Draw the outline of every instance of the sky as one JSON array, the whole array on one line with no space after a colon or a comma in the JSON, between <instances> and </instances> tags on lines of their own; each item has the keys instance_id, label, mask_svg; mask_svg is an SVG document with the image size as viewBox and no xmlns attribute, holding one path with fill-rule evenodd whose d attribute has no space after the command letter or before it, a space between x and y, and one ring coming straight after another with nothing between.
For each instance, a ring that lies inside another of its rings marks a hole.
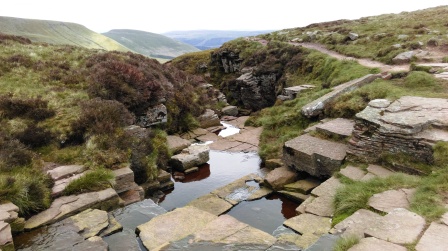
<instances>
[{"instance_id":1,"label":"sky","mask_svg":"<svg viewBox=\"0 0 448 251\"><path fill-rule=\"evenodd\" d=\"M81 24L94 31L102 33L114 29L132 29L158 33L183 30L279 30L288 28L301 27L314 23L344 19L356 19L362 17L422 9L448 4L448 0L375 0L371 1L351 0L309 0L305 1L293 0L226 0L222 1L202 0L127 0L123 1L109 0L105 1L93 0L10 0L0 3L0 16L4 16L70 22Z\"/></svg>"}]
</instances>

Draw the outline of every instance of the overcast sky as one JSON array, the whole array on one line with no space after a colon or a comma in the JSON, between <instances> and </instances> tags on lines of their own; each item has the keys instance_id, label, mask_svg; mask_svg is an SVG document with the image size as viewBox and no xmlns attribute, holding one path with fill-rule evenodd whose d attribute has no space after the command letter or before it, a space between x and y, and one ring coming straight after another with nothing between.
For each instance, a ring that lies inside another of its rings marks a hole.
<instances>
[{"instance_id":1,"label":"overcast sky","mask_svg":"<svg viewBox=\"0 0 448 251\"><path fill-rule=\"evenodd\" d=\"M0 16L4 16L61 21L79 23L96 32L104 32L114 29L133 29L159 33L178 30L196 30L200 29L217 30L275 30L305 26L312 23L342 19L356 19L362 17L390 13L399 13L403 11L410 11L443 5L448 5L448 0L375 0L371 1L351 0L309 0L305 1L293 0L225 0L221 1L203 0L160 0L156 1L146 0L103 1L95 0L9 0L0 2Z\"/></svg>"}]
</instances>

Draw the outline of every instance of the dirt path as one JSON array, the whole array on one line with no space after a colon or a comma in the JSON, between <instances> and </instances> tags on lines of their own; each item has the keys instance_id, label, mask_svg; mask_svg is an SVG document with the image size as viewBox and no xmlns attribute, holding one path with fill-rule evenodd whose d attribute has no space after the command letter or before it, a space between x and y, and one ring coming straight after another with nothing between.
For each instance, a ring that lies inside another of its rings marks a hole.
<instances>
[{"instance_id":1,"label":"dirt path","mask_svg":"<svg viewBox=\"0 0 448 251\"><path fill-rule=\"evenodd\" d=\"M353 60L364 66L371 68L378 68L383 72L388 72L409 71L410 64L398 65L387 65L383 63L376 61L364 58L355 58L346 56L331 50L326 49L324 45L315 43L291 43L293 42L289 43L296 46L302 46L306 48L317 50L339 60Z\"/></svg>"}]
</instances>

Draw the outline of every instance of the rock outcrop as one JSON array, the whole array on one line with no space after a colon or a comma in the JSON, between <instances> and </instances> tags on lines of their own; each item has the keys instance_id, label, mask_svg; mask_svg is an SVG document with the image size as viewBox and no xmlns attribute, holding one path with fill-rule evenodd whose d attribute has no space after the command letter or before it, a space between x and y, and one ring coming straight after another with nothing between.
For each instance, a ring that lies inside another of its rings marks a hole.
<instances>
[{"instance_id":1,"label":"rock outcrop","mask_svg":"<svg viewBox=\"0 0 448 251\"><path fill-rule=\"evenodd\" d=\"M206 110L203 114L198 117L198 120L200 124L201 128L206 128L214 126L219 126L220 124L220 120L218 116L214 111L210 109L206 109Z\"/></svg>"},{"instance_id":2,"label":"rock outcrop","mask_svg":"<svg viewBox=\"0 0 448 251\"><path fill-rule=\"evenodd\" d=\"M357 158L367 162L376 162L383 154L395 154L402 153L429 164L433 163L433 152L432 148L433 144L439 141L443 141L448 142L448 102L446 99L428 98L405 96L392 103L386 100L372 100L364 110L356 115L354 131L353 136L349 142L348 154L350 158Z\"/></svg>"},{"instance_id":3,"label":"rock outcrop","mask_svg":"<svg viewBox=\"0 0 448 251\"><path fill-rule=\"evenodd\" d=\"M144 128L163 123L167 123L168 114L166 106L162 104L160 104L149 108L144 116L140 116L137 118L137 122L136 124Z\"/></svg>"},{"instance_id":4,"label":"rock outcrop","mask_svg":"<svg viewBox=\"0 0 448 251\"><path fill-rule=\"evenodd\" d=\"M243 61L239 56L239 54L240 53L224 49L226 50L220 50L211 54L211 62L213 65L217 65L223 72L228 73L239 72L240 70L241 62Z\"/></svg>"},{"instance_id":5,"label":"rock outcrop","mask_svg":"<svg viewBox=\"0 0 448 251\"><path fill-rule=\"evenodd\" d=\"M382 76L379 74L370 74L365 76L334 87L332 91L321 97L302 107L301 111L304 116L309 117L314 117L322 114L327 104L328 104L344 93L352 91L356 89L372 82L376 79Z\"/></svg>"},{"instance_id":6,"label":"rock outcrop","mask_svg":"<svg viewBox=\"0 0 448 251\"><path fill-rule=\"evenodd\" d=\"M167 138L167 142L168 148L173 154L177 154L178 153L184 149L191 145L191 142L178 136L172 135L168 135Z\"/></svg>"},{"instance_id":7,"label":"rock outcrop","mask_svg":"<svg viewBox=\"0 0 448 251\"><path fill-rule=\"evenodd\" d=\"M143 188L137 185L134 180L134 172L128 167L123 168L119 169L113 171L115 176L115 183L114 188L124 202L124 206L128 205L135 202L142 200L144 197L144 193Z\"/></svg>"}]
</instances>

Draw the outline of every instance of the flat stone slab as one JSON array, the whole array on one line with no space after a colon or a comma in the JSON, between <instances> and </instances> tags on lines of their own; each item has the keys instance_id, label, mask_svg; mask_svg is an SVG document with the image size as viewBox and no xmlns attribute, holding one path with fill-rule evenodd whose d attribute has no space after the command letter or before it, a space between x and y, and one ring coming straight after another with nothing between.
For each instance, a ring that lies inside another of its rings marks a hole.
<instances>
[{"instance_id":1,"label":"flat stone slab","mask_svg":"<svg viewBox=\"0 0 448 251\"><path fill-rule=\"evenodd\" d=\"M64 190L68 185L71 181L78 179L87 173L89 172L87 171L84 172L70 176L69 177L60 179L55 181L54 185L52 188L51 196L54 198L61 196Z\"/></svg>"},{"instance_id":2,"label":"flat stone slab","mask_svg":"<svg viewBox=\"0 0 448 251\"><path fill-rule=\"evenodd\" d=\"M336 119L326 122L322 124L318 124L316 127L317 132L318 132L329 135L330 136L334 136L342 138L346 138L351 136L353 131L354 124L355 124L353 120L346 119L342 118L336 118Z\"/></svg>"},{"instance_id":3,"label":"flat stone slab","mask_svg":"<svg viewBox=\"0 0 448 251\"><path fill-rule=\"evenodd\" d=\"M304 116L309 117L313 117L318 115L322 113L326 105L337 98L343 94L354 90L364 85L372 82L376 79L382 76L379 74L370 74L365 76L334 87L332 91L304 106L303 106L301 111Z\"/></svg>"},{"instance_id":4,"label":"flat stone slab","mask_svg":"<svg viewBox=\"0 0 448 251\"><path fill-rule=\"evenodd\" d=\"M60 166L46 172L52 177L52 178L54 181L69 177L70 176L81 173L85 171L85 167L81 165L67 165L63 166Z\"/></svg>"},{"instance_id":5,"label":"flat stone slab","mask_svg":"<svg viewBox=\"0 0 448 251\"><path fill-rule=\"evenodd\" d=\"M222 138L224 139L220 139L217 141L215 141L209 145L209 146L211 150L222 151L227 151L230 149L240 146L243 143L226 138Z\"/></svg>"},{"instance_id":6,"label":"flat stone slab","mask_svg":"<svg viewBox=\"0 0 448 251\"><path fill-rule=\"evenodd\" d=\"M160 215L152 219L148 222L138 226L137 230L144 245L148 250L155 250L168 244L172 241L179 240L204 228L209 223L218 218L215 215L196 208L196 207L187 206L185 207L179 208L165 214Z\"/></svg>"},{"instance_id":7,"label":"flat stone slab","mask_svg":"<svg viewBox=\"0 0 448 251\"><path fill-rule=\"evenodd\" d=\"M367 237L369 238L364 238L360 240L360 242L352 247L352 248L348 249L348 251L377 251L381 250L394 251L407 251L406 247L401 246L382 240L372 237Z\"/></svg>"},{"instance_id":8,"label":"flat stone slab","mask_svg":"<svg viewBox=\"0 0 448 251\"><path fill-rule=\"evenodd\" d=\"M316 197L315 197L311 195L297 207L296 210L295 210L298 215L301 214L305 214L306 212L305 213L306 206L310 204Z\"/></svg>"},{"instance_id":9,"label":"flat stone slab","mask_svg":"<svg viewBox=\"0 0 448 251\"><path fill-rule=\"evenodd\" d=\"M220 198L224 199L233 205L235 205L242 201L249 201L259 199L268 195L272 193L273 191L267 187L253 186L247 184L246 182L251 181L256 181L262 178L256 174L249 174L235 181L217 189L210 193L216 195Z\"/></svg>"},{"instance_id":10,"label":"flat stone slab","mask_svg":"<svg viewBox=\"0 0 448 251\"><path fill-rule=\"evenodd\" d=\"M321 139L305 134L285 142L283 149L283 161L286 166L293 168L299 171L303 171L315 177L329 177L336 171L338 171L346 155L347 146L344 144Z\"/></svg>"},{"instance_id":11,"label":"flat stone slab","mask_svg":"<svg viewBox=\"0 0 448 251\"><path fill-rule=\"evenodd\" d=\"M383 167L376 165L370 164L367 168L367 170L368 172L373 174L377 176L382 178L386 178L395 173Z\"/></svg>"},{"instance_id":12,"label":"flat stone slab","mask_svg":"<svg viewBox=\"0 0 448 251\"><path fill-rule=\"evenodd\" d=\"M316 198L312 201L312 202L305 206L305 212L319 216L326 217L331 217L334 215L333 196L320 196Z\"/></svg>"},{"instance_id":13,"label":"flat stone slab","mask_svg":"<svg viewBox=\"0 0 448 251\"><path fill-rule=\"evenodd\" d=\"M410 204L410 200L415 192L415 189L400 189L396 190L390 190L377 194L375 194L369 199L368 204L371 207L377 210L388 213L397 208L404 208L408 209Z\"/></svg>"},{"instance_id":14,"label":"flat stone slab","mask_svg":"<svg viewBox=\"0 0 448 251\"><path fill-rule=\"evenodd\" d=\"M138 186L135 182L134 179L134 172L128 167L124 167L126 168L121 168L113 171L113 172L115 176L115 181L114 188L118 194L133 189Z\"/></svg>"},{"instance_id":15,"label":"flat stone slab","mask_svg":"<svg viewBox=\"0 0 448 251\"><path fill-rule=\"evenodd\" d=\"M365 230L365 237L373 237L387 241L397 244L410 244L416 241L424 228L426 223L423 217L411 212L406 209L398 208L393 210L374 224Z\"/></svg>"},{"instance_id":16,"label":"flat stone slab","mask_svg":"<svg viewBox=\"0 0 448 251\"><path fill-rule=\"evenodd\" d=\"M337 189L343 186L343 184L337 179L338 178L332 177L328 179L320 185L311 191L311 195L312 194L319 197L320 196L334 196L336 193Z\"/></svg>"},{"instance_id":17,"label":"flat stone slab","mask_svg":"<svg viewBox=\"0 0 448 251\"><path fill-rule=\"evenodd\" d=\"M286 167L280 167L273 170L267 174L264 180L264 182L274 189L275 190L279 190L283 189L284 186L297 180L298 176L297 172L294 170L290 168Z\"/></svg>"},{"instance_id":18,"label":"flat stone slab","mask_svg":"<svg viewBox=\"0 0 448 251\"><path fill-rule=\"evenodd\" d=\"M312 191L311 190L315 188L321 184L321 181L318 180L313 178L306 178L308 179L299 180L293 183L287 184L283 188L287 191L302 193L304 194L308 194Z\"/></svg>"},{"instance_id":19,"label":"flat stone slab","mask_svg":"<svg viewBox=\"0 0 448 251\"><path fill-rule=\"evenodd\" d=\"M191 142L188 140L184 139L179 136L173 135L168 135L167 137L167 141L168 149L174 154L175 154L181 151L191 145Z\"/></svg>"},{"instance_id":20,"label":"flat stone slab","mask_svg":"<svg viewBox=\"0 0 448 251\"><path fill-rule=\"evenodd\" d=\"M245 128L245 123L249 118L249 116L243 116L239 117L233 120L226 121L226 123L241 129Z\"/></svg>"},{"instance_id":21,"label":"flat stone slab","mask_svg":"<svg viewBox=\"0 0 448 251\"><path fill-rule=\"evenodd\" d=\"M236 141L243 143L246 143L254 146L258 146L259 144L259 139L263 129L262 127L256 127L258 128L252 127L244 127L247 129L241 130L240 129L240 133L227 137L229 138Z\"/></svg>"},{"instance_id":22,"label":"flat stone slab","mask_svg":"<svg viewBox=\"0 0 448 251\"><path fill-rule=\"evenodd\" d=\"M356 180L357 181L361 180L365 177L366 173L365 171L360 169L360 168L349 165L348 166L340 170L340 173L344 176L352 180Z\"/></svg>"},{"instance_id":23,"label":"flat stone slab","mask_svg":"<svg viewBox=\"0 0 448 251\"><path fill-rule=\"evenodd\" d=\"M433 222L425 232L417 244L416 249L418 251L443 251L448 250L448 226L446 225Z\"/></svg>"},{"instance_id":24,"label":"flat stone slab","mask_svg":"<svg viewBox=\"0 0 448 251\"><path fill-rule=\"evenodd\" d=\"M296 246L300 247L302 249L306 249L319 240L319 239L322 235L323 234L306 233L300 236L299 236L295 242Z\"/></svg>"},{"instance_id":25,"label":"flat stone slab","mask_svg":"<svg viewBox=\"0 0 448 251\"><path fill-rule=\"evenodd\" d=\"M174 155L169 162L172 167L181 171L183 171L202 164L206 163L209 159L209 147L206 145L192 145L187 148L183 150L180 154Z\"/></svg>"},{"instance_id":26,"label":"flat stone slab","mask_svg":"<svg viewBox=\"0 0 448 251\"><path fill-rule=\"evenodd\" d=\"M17 206L10 202L7 203L1 204L0 205L0 221L3 221L7 223L11 223L17 219L18 217L19 208Z\"/></svg>"},{"instance_id":27,"label":"flat stone slab","mask_svg":"<svg viewBox=\"0 0 448 251\"><path fill-rule=\"evenodd\" d=\"M188 203L187 206L193 206L197 208L213 214L218 216L226 212L231 209L233 205L226 201L213 194L207 194L209 195L202 196Z\"/></svg>"},{"instance_id":28,"label":"flat stone slab","mask_svg":"<svg viewBox=\"0 0 448 251\"><path fill-rule=\"evenodd\" d=\"M331 218L322 217L310 214L305 213L291 218L285 221L284 225L292 229L301 234L309 233L318 234L323 234L328 233L331 227Z\"/></svg>"},{"instance_id":29,"label":"flat stone slab","mask_svg":"<svg viewBox=\"0 0 448 251\"><path fill-rule=\"evenodd\" d=\"M96 209L88 209L80 213L69 218L78 229L82 236L86 239L97 235L103 230L107 228L109 224L108 212Z\"/></svg>"},{"instance_id":30,"label":"flat stone slab","mask_svg":"<svg viewBox=\"0 0 448 251\"><path fill-rule=\"evenodd\" d=\"M10 245L14 246L11 232L11 228L9 224L3 221L0 221L0 248L3 247ZM13 248L12 250L14 250Z\"/></svg>"},{"instance_id":31,"label":"flat stone slab","mask_svg":"<svg viewBox=\"0 0 448 251\"><path fill-rule=\"evenodd\" d=\"M50 208L28 219L25 224L25 229L30 230L41 226L50 224L68 217L83 211L89 208L98 208L107 211L118 207L119 201L118 195L114 189L111 188L100 191L82 194L78 195L66 196L58 198L51 204Z\"/></svg>"},{"instance_id":32,"label":"flat stone slab","mask_svg":"<svg viewBox=\"0 0 448 251\"><path fill-rule=\"evenodd\" d=\"M260 230L243 223L228 215L223 215L212 221L204 228L194 234L194 242L205 242L220 243L234 246L245 245L249 245L249 244L258 250L265 250L271 246L276 242L276 238Z\"/></svg>"},{"instance_id":33,"label":"flat stone slab","mask_svg":"<svg viewBox=\"0 0 448 251\"><path fill-rule=\"evenodd\" d=\"M364 209L360 209L339 223L335 225L331 232L331 233L336 234L341 234L342 237L346 237L355 236L359 238L363 238L365 230L370 226L377 222L381 220L382 216L378 215L378 214L368 210Z\"/></svg>"},{"instance_id":34,"label":"flat stone slab","mask_svg":"<svg viewBox=\"0 0 448 251\"><path fill-rule=\"evenodd\" d=\"M292 200L300 203L301 202L305 201L309 196L301 193L296 192L292 192L283 190L277 192Z\"/></svg>"}]
</instances>

